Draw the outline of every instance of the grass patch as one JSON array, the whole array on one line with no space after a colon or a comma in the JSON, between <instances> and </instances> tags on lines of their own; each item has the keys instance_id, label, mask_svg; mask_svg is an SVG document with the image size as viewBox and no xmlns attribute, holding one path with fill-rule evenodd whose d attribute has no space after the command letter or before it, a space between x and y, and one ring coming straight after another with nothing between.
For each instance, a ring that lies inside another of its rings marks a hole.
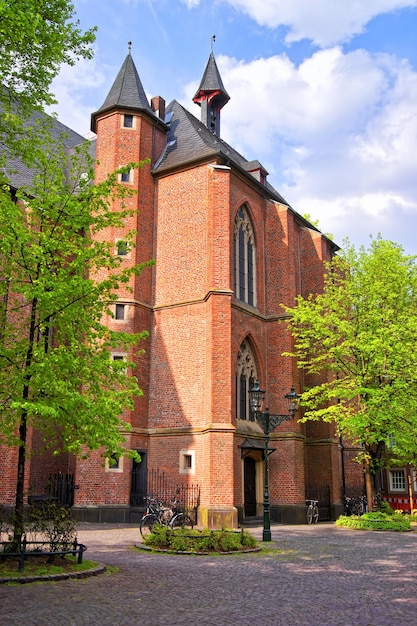
<instances>
[{"instance_id":1,"label":"grass patch","mask_svg":"<svg viewBox=\"0 0 417 626\"><path fill-rule=\"evenodd\" d=\"M64 558L56 557L52 563L47 562L48 557L36 556L29 556L25 561L25 565L23 571L19 571L19 562L17 558L12 557L8 557L0 561L0 578L20 578L24 576L42 576L57 575L65 573L69 573L86 571L97 567L98 563L84 559L81 564L78 564L77 557L73 557L69 555Z\"/></svg>"},{"instance_id":2,"label":"grass patch","mask_svg":"<svg viewBox=\"0 0 417 626\"><path fill-rule=\"evenodd\" d=\"M205 530L192 530L183 528L175 529L159 525L155 525L149 535L145 538L144 543L148 547L176 552L209 553L220 553L241 552L250 549L255 549L259 546L257 540L245 530L237 532L229 529L215 530L203 529Z\"/></svg>"},{"instance_id":3,"label":"grass patch","mask_svg":"<svg viewBox=\"0 0 417 626\"><path fill-rule=\"evenodd\" d=\"M375 512L366 513L360 517L356 516L340 516L335 525L359 530L395 531L400 532L410 531L411 527L411 523L409 517L394 512L390 513L379 511Z\"/></svg>"}]
</instances>

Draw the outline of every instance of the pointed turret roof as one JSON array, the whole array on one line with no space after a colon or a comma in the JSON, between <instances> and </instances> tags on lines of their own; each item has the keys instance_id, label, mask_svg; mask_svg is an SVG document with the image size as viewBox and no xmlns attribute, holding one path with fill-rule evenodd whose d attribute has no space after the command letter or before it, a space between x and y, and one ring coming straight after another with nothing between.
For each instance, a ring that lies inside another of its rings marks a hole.
<instances>
[{"instance_id":1,"label":"pointed turret roof","mask_svg":"<svg viewBox=\"0 0 417 626\"><path fill-rule=\"evenodd\" d=\"M211 52L199 87L193 99L194 103L200 103L202 98L213 92L217 92L219 97L221 95L221 106L227 103L230 97L224 87L215 59L213 52Z\"/></svg>"},{"instance_id":2,"label":"pointed turret roof","mask_svg":"<svg viewBox=\"0 0 417 626\"><path fill-rule=\"evenodd\" d=\"M171 119L167 139L167 148L153 169L156 174L163 173L206 160L214 160L218 159L222 162L232 164L237 167L259 183L258 179L251 174L253 162L249 163L245 158L226 142L214 134L201 122L174 99L167 107L167 112ZM270 197L284 204L289 205L286 201L268 182L261 186Z\"/></svg>"},{"instance_id":3,"label":"pointed turret roof","mask_svg":"<svg viewBox=\"0 0 417 626\"><path fill-rule=\"evenodd\" d=\"M153 113L144 90L129 49L129 51L115 80L103 104L91 117L91 130L95 133L96 117L103 112L118 108L137 110L145 110L153 115Z\"/></svg>"}]
</instances>

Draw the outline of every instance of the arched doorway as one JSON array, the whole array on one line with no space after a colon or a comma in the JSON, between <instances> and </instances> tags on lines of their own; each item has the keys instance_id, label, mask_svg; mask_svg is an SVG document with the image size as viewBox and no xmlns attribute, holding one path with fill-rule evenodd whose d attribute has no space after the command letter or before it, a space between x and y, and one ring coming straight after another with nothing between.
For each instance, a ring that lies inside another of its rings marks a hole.
<instances>
[{"instance_id":1,"label":"arched doorway","mask_svg":"<svg viewBox=\"0 0 417 626\"><path fill-rule=\"evenodd\" d=\"M244 513L245 517L256 516L256 463L255 459L247 455L244 459Z\"/></svg>"}]
</instances>

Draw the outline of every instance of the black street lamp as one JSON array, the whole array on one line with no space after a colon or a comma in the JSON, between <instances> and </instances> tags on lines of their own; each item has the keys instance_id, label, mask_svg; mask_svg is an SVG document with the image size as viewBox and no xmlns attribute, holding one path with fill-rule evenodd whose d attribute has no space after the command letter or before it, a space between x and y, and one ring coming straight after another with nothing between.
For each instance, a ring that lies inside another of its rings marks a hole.
<instances>
[{"instance_id":1,"label":"black street lamp","mask_svg":"<svg viewBox=\"0 0 417 626\"><path fill-rule=\"evenodd\" d=\"M285 395L288 402L288 414L281 414L275 415L269 413L269 409L267 406L264 413L262 410L262 404L265 391L261 390L258 381L255 381L249 391L250 401L250 408L256 420L261 427L265 435L265 465L264 488L264 504L263 527L263 541L271 541L270 518L269 487L269 435L274 429L284 421L288 421L293 418L298 408L298 395L295 391L294 386L291 387L291 392Z\"/></svg>"}]
</instances>

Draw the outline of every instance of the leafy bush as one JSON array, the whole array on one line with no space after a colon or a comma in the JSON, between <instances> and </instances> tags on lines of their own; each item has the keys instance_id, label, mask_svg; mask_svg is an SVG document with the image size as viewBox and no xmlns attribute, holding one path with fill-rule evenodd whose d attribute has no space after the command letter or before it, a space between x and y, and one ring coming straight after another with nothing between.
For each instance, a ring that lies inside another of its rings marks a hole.
<instances>
[{"instance_id":1,"label":"leafy bush","mask_svg":"<svg viewBox=\"0 0 417 626\"><path fill-rule=\"evenodd\" d=\"M360 530L365 530L406 531L410 530L411 527L410 520L403 516L391 510L391 512L387 513L380 511L367 513L359 517L355 516L340 516L335 525Z\"/></svg>"},{"instance_id":2,"label":"leafy bush","mask_svg":"<svg viewBox=\"0 0 417 626\"><path fill-rule=\"evenodd\" d=\"M390 516L394 514L395 513L393 509L391 507L388 502L384 501L380 501L378 505L378 512L384 513Z\"/></svg>"},{"instance_id":3,"label":"leafy bush","mask_svg":"<svg viewBox=\"0 0 417 626\"><path fill-rule=\"evenodd\" d=\"M217 548L217 551L222 552L228 552L240 550L242 546L240 534L231 532L226 530L222 530L217 534L215 536Z\"/></svg>"},{"instance_id":4,"label":"leafy bush","mask_svg":"<svg viewBox=\"0 0 417 626\"><path fill-rule=\"evenodd\" d=\"M172 529L165 526L156 525L152 528L152 532L144 539L146 546L163 549L181 552L229 552L240 551L249 548L254 548L258 545L255 538L244 530L237 532L225 529L217 531L205 529L201 531L182 528L178 529Z\"/></svg>"},{"instance_id":5,"label":"leafy bush","mask_svg":"<svg viewBox=\"0 0 417 626\"><path fill-rule=\"evenodd\" d=\"M46 539L49 543L49 548L51 552L63 550L67 550L76 540L76 522L71 515L71 511L67 508L54 503L49 503L39 507L33 507L29 510L28 519L25 525L25 532L27 540L31 535L35 536L41 535L42 539Z\"/></svg>"}]
</instances>

